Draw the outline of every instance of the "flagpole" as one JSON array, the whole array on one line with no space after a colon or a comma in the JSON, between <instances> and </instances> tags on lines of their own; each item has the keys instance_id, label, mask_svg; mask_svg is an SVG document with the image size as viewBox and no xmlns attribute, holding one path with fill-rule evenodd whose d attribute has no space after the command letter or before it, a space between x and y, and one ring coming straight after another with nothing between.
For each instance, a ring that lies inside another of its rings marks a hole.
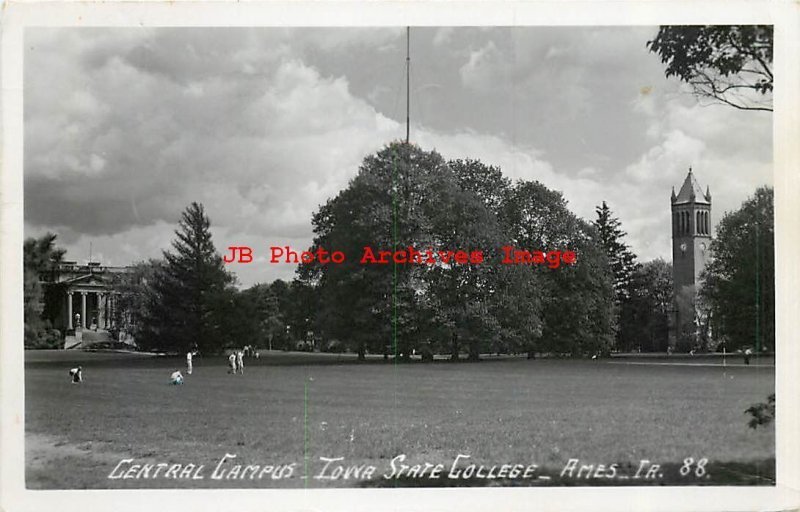
<instances>
[{"instance_id":1,"label":"flagpole","mask_svg":"<svg viewBox=\"0 0 800 512\"><path fill-rule=\"evenodd\" d=\"M405 142L408 144L410 140L410 26L407 26L407 45L406 68L406 76L407 80L406 89L407 94L406 103L406 138Z\"/></svg>"}]
</instances>

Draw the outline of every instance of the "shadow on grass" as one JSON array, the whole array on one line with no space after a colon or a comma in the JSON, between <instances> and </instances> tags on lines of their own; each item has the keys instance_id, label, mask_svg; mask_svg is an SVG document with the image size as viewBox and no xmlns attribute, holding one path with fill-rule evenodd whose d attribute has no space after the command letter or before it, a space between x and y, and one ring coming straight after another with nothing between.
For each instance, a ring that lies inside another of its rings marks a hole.
<instances>
[{"instance_id":1,"label":"shadow on grass","mask_svg":"<svg viewBox=\"0 0 800 512\"><path fill-rule=\"evenodd\" d=\"M709 462L706 467L707 473L701 479L692 475L680 476L681 464L666 463L662 467L662 477L657 479L623 479L560 477L558 469L544 468L538 473L553 475L549 480L533 479L453 479L443 478L439 479L417 478L379 479L360 482L360 487L383 487L387 488L400 487L527 487L602 486L729 486L775 486L775 458L745 463L739 462ZM623 468L631 475L635 474L636 468L630 464Z\"/></svg>"}]
</instances>

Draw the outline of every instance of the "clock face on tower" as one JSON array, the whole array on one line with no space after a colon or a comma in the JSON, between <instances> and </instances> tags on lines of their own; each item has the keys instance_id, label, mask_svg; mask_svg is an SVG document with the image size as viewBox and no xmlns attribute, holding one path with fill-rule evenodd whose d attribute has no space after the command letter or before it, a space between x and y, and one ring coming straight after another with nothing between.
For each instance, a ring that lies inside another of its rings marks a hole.
<instances>
[{"instance_id":1,"label":"clock face on tower","mask_svg":"<svg viewBox=\"0 0 800 512\"><path fill-rule=\"evenodd\" d=\"M682 253L685 253L687 249L687 245L685 242L680 245L680 249Z\"/></svg>"}]
</instances>

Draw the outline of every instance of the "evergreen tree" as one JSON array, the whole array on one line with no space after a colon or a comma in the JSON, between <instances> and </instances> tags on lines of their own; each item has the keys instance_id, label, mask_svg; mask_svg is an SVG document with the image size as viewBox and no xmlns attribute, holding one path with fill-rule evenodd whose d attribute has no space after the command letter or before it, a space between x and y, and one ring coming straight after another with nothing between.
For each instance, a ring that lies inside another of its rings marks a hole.
<instances>
[{"instance_id":1,"label":"evergreen tree","mask_svg":"<svg viewBox=\"0 0 800 512\"><path fill-rule=\"evenodd\" d=\"M598 217L594 224L597 229L600 242L605 251L609 266L613 274L613 286L616 305L620 305L630 297L631 278L638 265L635 256L627 245L623 242L623 238L628 234L621 230L621 222L611 214L613 213L604 200L602 205L595 209Z\"/></svg>"},{"instance_id":2,"label":"evergreen tree","mask_svg":"<svg viewBox=\"0 0 800 512\"><path fill-rule=\"evenodd\" d=\"M172 245L174 252L163 251L165 262L156 279L155 290L160 301L154 309L151 321L158 338L158 346L163 349L181 352L197 347L203 352L214 353L232 342L230 332L230 320L236 311L235 291L230 289L234 277L223 268L223 263L211 240L210 223L202 205L194 202L183 213Z\"/></svg>"}]
</instances>

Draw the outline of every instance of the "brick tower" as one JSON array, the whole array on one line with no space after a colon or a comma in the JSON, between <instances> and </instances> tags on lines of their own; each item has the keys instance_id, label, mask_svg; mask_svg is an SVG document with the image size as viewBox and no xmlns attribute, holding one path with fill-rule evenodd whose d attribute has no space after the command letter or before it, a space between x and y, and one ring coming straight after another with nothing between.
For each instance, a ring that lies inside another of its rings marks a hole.
<instances>
[{"instance_id":1,"label":"brick tower","mask_svg":"<svg viewBox=\"0 0 800 512\"><path fill-rule=\"evenodd\" d=\"M701 274L710 256L709 248L711 240L711 197L708 186L704 194L690 168L677 196L673 187L671 196L673 273L674 291L674 314L671 324L669 343L673 349L678 340L684 338L692 338L696 332L695 298Z\"/></svg>"}]
</instances>

